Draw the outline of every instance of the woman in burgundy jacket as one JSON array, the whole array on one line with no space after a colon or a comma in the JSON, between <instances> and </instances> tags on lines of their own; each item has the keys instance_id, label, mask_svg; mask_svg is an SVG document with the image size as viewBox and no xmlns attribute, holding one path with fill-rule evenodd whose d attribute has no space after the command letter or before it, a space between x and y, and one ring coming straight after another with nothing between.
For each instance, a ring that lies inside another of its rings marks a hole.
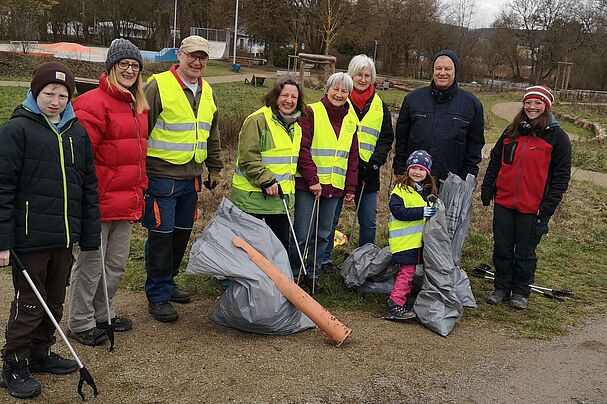
<instances>
[{"instance_id":1,"label":"woman in burgundy jacket","mask_svg":"<svg viewBox=\"0 0 607 404\"><path fill-rule=\"evenodd\" d=\"M101 272L104 266L107 282L108 296L111 301L124 275L128 257L133 223L142 219L144 202L143 191L147 187L146 166L147 104L143 91L141 72L143 65L142 55L132 43L124 39L115 39L109 48L104 71L99 80L99 87L78 97L74 103L74 108L79 121L85 128L90 139L93 151L97 177L102 227L102 251L81 251L75 247L74 253L75 261L72 271L69 322L69 335L83 344L93 346L103 343L107 338L106 332L108 317L104 287ZM116 331L126 331L132 329L132 321L125 317L117 317L110 306L112 322Z\"/></svg>"},{"instance_id":2,"label":"woman in burgundy jacket","mask_svg":"<svg viewBox=\"0 0 607 404\"><path fill-rule=\"evenodd\" d=\"M320 267L329 242L333 242L333 220L338 203L342 198L347 202L353 201L356 190L358 174L358 143L356 132L358 119L347 102L353 87L352 79L345 73L335 73L327 80L324 97L320 101L308 105L305 115L299 121L302 131L302 136L295 187L295 218L294 225L300 250L303 255L309 225L313 220L312 229L308 243L308 261L306 265L307 274L303 281L311 292L323 293L323 287L316 281L321 271ZM297 252L291 250L291 261L295 279L299 277L301 265ZM318 215L318 235L314 233L317 213ZM311 216L317 199L320 207Z\"/></svg>"}]
</instances>

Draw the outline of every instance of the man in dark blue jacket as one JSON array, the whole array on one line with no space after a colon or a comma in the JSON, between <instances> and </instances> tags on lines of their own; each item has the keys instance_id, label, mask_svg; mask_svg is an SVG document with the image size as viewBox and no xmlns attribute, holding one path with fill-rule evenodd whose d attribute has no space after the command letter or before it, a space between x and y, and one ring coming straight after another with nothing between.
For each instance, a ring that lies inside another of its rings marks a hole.
<instances>
[{"instance_id":1,"label":"man in dark blue jacket","mask_svg":"<svg viewBox=\"0 0 607 404\"><path fill-rule=\"evenodd\" d=\"M396 128L396 152L393 163L394 172L397 176L404 175L406 159L413 151L422 149L428 151L433 158L432 175L443 181L450 171L464 179L468 173L477 176L481 159L481 150L484 145L484 121L482 104L474 95L459 88L456 78L460 62L454 51L442 50L433 58L433 79L430 86L417 89L405 97L399 115Z\"/></svg>"}]
</instances>

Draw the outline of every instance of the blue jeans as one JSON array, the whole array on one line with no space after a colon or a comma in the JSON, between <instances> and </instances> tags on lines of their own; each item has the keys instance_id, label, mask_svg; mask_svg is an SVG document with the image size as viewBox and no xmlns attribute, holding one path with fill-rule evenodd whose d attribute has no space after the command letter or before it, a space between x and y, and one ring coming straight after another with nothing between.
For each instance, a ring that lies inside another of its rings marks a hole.
<instances>
[{"instance_id":1,"label":"blue jeans","mask_svg":"<svg viewBox=\"0 0 607 404\"><path fill-rule=\"evenodd\" d=\"M360 208L358 213L359 231L359 247L368 243L374 243L376 232L377 200L377 192L366 192L362 194L362 200L360 203ZM343 198L340 198L335 214L333 222L332 234L334 234L340 217L343 205ZM323 264L327 264L332 262L333 241L327 247L326 253L323 259ZM357 204L360 197L360 193L356 193L355 203ZM350 227L346 229L348 238L349 237ZM351 226L350 222L347 226ZM348 240L348 242L352 242L352 240Z\"/></svg>"},{"instance_id":2,"label":"blue jeans","mask_svg":"<svg viewBox=\"0 0 607 404\"><path fill-rule=\"evenodd\" d=\"M145 285L146 295L150 303L164 301L168 301L175 285L173 278L178 274L179 268L196 215L197 203L197 193L200 182L199 178L183 180L150 177L145 204L145 213L141 224L148 229L148 238L145 245L145 259L147 275Z\"/></svg>"},{"instance_id":3,"label":"blue jeans","mask_svg":"<svg viewBox=\"0 0 607 404\"><path fill-rule=\"evenodd\" d=\"M320 197L320 206L315 213L312 223L308 245L308 254L306 264L307 277L311 279L319 276L323 257L328 245L333 243L333 233L331 233L334 218L339 198L324 198ZM306 238L312 217L312 212L315 201L314 195L311 192L296 190L295 195L295 213L294 226L297 239L300 250L303 256L306 243ZM293 244L290 254L291 265L294 275L294 279L298 278L301 263L298 254ZM315 234L316 218L317 213L319 214L318 221L318 234ZM314 257L316 251L316 267L314 271ZM315 242L317 243L315 252Z\"/></svg>"}]
</instances>

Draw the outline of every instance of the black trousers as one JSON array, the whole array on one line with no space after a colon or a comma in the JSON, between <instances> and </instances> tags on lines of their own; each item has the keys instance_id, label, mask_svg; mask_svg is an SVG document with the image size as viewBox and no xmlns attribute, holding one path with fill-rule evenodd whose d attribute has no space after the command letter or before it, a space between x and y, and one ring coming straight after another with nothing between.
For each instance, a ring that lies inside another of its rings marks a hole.
<instances>
[{"instance_id":1,"label":"black trousers","mask_svg":"<svg viewBox=\"0 0 607 404\"><path fill-rule=\"evenodd\" d=\"M548 219L544 219L539 222L535 214L524 214L514 210L495 205L494 209L493 226L494 243L493 260L496 273L494 283L495 288L501 290L528 297L531 290L529 285L533 283L537 263L536 248L542 237L548 230Z\"/></svg>"},{"instance_id":2,"label":"black trousers","mask_svg":"<svg viewBox=\"0 0 607 404\"><path fill-rule=\"evenodd\" d=\"M289 245L290 231L289 222L286 214L259 214L249 213L253 216L261 220L264 220L283 245L288 253L289 249Z\"/></svg>"},{"instance_id":3,"label":"black trousers","mask_svg":"<svg viewBox=\"0 0 607 404\"><path fill-rule=\"evenodd\" d=\"M11 304L10 314L5 334L6 343L2 350L2 357L6 360L21 361L32 358L37 358L46 356L51 345L55 343L55 328L23 274L13 267L12 275L15 292L15 297ZM72 247L68 248L56 248L18 254L28 274L48 306L56 321L60 321L62 317L67 283L72 259Z\"/></svg>"}]
</instances>

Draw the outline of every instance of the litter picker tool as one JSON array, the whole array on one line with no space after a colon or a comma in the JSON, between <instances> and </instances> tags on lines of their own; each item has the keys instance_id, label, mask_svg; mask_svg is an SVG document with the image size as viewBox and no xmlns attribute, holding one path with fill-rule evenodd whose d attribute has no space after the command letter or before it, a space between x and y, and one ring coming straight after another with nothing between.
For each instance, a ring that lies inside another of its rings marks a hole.
<instances>
[{"instance_id":1,"label":"litter picker tool","mask_svg":"<svg viewBox=\"0 0 607 404\"><path fill-rule=\"evenodd\" d=\"M85 400L85 396L83 390L84 383L88 384L92 389L95 397L98 395L98 390L94 381L90 373L80 360L71 344L69 342L47 305L40 293L36 287L20 259L15 252L11 248L10 253L14 267L21 272L34 292L54 326L79 366L80 378L77 389L78 393L83 400Z\"/></svg>"},{"instance_id":2,"label":"litter picker tool","mask_svg":"<svg viewBox=\"0 0 607 404\"><path fill-rule=\"evenodd\" d=\"M320 204L320 199L318 198L314 201L318 206L316 210L315 230L314 239L314 251L313 268L312 291L311 290L313 296L315 294L316 274L317 263L318 253L318 234L319 226Z\"/></svg>"},{"instance_id":3,"label":"litter picker tool","mask_svg":"<svg viewBox=\"0 0 607 404\"><path fill-rule=\"evenodd\" d=\"M353 218L350 230L350 232L348 240L348 246L347 251L345 255L346 259L350 254L352 249L353 235L357 218L362 200L362 198L364 191L365 187L365 183L363 182L361 187L361 191L359 197L358 204L357 202L355 214Z\"/></svg>"},{"instance_id":4,"label":"litter picker tool","mask_svg":"<svg viewBox=\"0 0 607 404\"><path fill-rule=\"evenodd\" d=\"M100 247L102 272L101 273L103 285L103 289L106 302L107 318L108 316L107 325L107 332L108 338L110 342L109 352L113 352L115 339L114 334L114 326L112 323L112 318L110 308L110 304L107 284L107 280L105 260L105 253L103 239L103 235L101 235L101 242Z\"/></svg>"},{"instance_id":5,"label":"litter picker tool","mask_svg":"<svg viewBox=\"0 0 607 404\"><path fill-rule=\"evenodd\" d=\"M549 299L564 300L565 297L573 297L574 293L570 290L560 290L549 288L531 284L530 287L534 292L541 294ZM491 266L487 264L482 263L473 269L472 275L476 277L493 280L495 275L491 270Z\"/></svg>"},{"instance_id":6,"label":"litter picker tool","mask_svg":"<svg viewBox=\"0 0 607 404\"><path fill-rule=\"evenodd\" d=\"M278 190L279 196L282 201L288 220L291 231L296 248L301 264L301 269L305 275L307 275L304 259L302 255L292 221L290 215L286 199L280 184L276 184L278 185Z\"/></svg>"},{"instance_id":7,"label":"litter picker tool","mask_svg":"<svg viewBox=\"0 0 607 404\"><path fill-rule=\"evenodd\" d=\"M313 204L313 208L311 213L309 225L306 237L306 241L305 243L303 255L304 261L307 260L308 255L309 251L309 242L311 230L315 212L316 212L317 206L317 201L319 204L319 200L315 200ZM302 270L300 269L298 276L297 283L299 283L301 276ZM304 267L305 269L305 264Z\"/></svg>"}]
</instances>

